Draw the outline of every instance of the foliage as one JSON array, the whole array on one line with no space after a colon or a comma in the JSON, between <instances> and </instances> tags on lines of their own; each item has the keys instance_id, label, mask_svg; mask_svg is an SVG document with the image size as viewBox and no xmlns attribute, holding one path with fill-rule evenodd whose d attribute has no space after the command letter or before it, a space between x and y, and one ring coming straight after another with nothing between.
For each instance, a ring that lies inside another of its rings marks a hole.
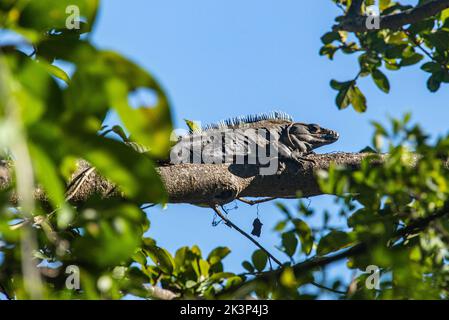
<instances>
[{"instance_id":1,"label":"foliage","mask_svg":"<svg viewBox=\"0 0 449 320\"><path fill-rule=\"evenodd\" d=\"M133 282L131 266L135 253L142 250L144 233L150 224L139 205L146 202L164 202L166 197L161 181L154 168L153 160L166 155L171 131L170 110L167 98L157 81L142 68L116 53L97 49L90 43L88 33L94 24L99 3L94 0L74 1L27 1L2 1L0 7L0 27L21 36L12 44L0 44L0 83L1 145L16 161L15 187L2 193L0 276L2 287L10 297L24 298L35 297L26 286L33 274L22 274L20 266L24 243L32 240L36 242L31 263L38 268L46 286L40 295L47 298L70 297L88 298L103 297L116 298L143 285L139 282ZM93 200L78 207L71 206L66 202L65 183L74 172L76 161L81 158L86 159L106 177L117 184L126 195L127 202ZM111 108L117 112L127 130L133 134L133 140L147 146L150 154L143 155L121 143L98 134L107 113ZM50 208L38 203L32 204L23 202L13 211L6 200L14 188L21 196L39 184L45 189L49 198ZM79 292L65 289L66 269L71 264L81 268L82 287L93 289ZM132 108L129 99L135 90L152 90L157 97L156 105ZM80 29L66 29L67 5L77 5L83 15ZM114 269L124 267L126 271L109 286L97 286L99 280L115 276ZM58 65L70 65L74 72L69 76ZM32 224L36 238L26 236ZM20 177L20 172L29 172L31 176ZM29 163L20 160L29 157Z\"/></svg>"},{"instance_id":2,"label":"foliage","mask_svg":"<svg viewBox=\"0 0 449 320\"><path fill-rule=\"evenodd\" d=\"M359 70L352 80L344 81L332 80L330 84L333 89L338 91L336 98L336 104L339 109L344 109L351 105L358 112L364 112L367 108L367 101L359 86L360 79L370 76L377 87L387 94L390 90L390 84L385 71L397 71L420 63L421 70L430 74L427 83L427 88L432 92L438 91L443 83L449 83L449 74L448 70L449 62L449 9L446 9L436 16L418 22L397 30L382 29L365 32L350 33L343 31L336 30L325 33L321 39L323 44L319 54L333 60L337 52L353 55L357 55ZM401 12L413 7L389 0L384 0L379 2L380 15L386 15ZM351 1L343 0L333 0L343 11L343 16L336 17L336 21L342 21L349 8ZM365 1L365 6L374 5L374 1ZM419 1L419 5L426 1Z\"/></svg>"},{"instance_id":3,"label":"foliage","mask_svg":"<svg viewBox=\"0 0 449 320\"><path fill-rule=\"evenodd\" d=\"M403 121L393 120L391 131L374 122L376 130L373 141L377 151L388 151L388 156L384 158L382 165L374 165L378 155L369 156L362 163L360 170L349 173L348 169L336 168L322 174L322 188L340 196L337 201L341 209L341 214L347 218L348 230L333 232L322 238L318 246L318 251L323 244L328 250L335 251L348 246L364 246L359 255L351 256L347 263L348 268L364 272L371 265L379 266L381 276L378 290L369 290L364 284L366 274L359 275L354 281L358 283L357 289L349 295L354 298L409 299L439 299L448 297L448 274L447 261L448 255L447 238L449 227L447 223L449 190L447 183L449 177L446 160L449 149L449 137L441 137L434 144L430 144L427 137L418 126L409 125L410 116L406 116ZM378 143L382 140L388 143L383 149ZM332 236L332 241L327 240Z\"/></svg>"},{"instance_id":4,"label":"foliage","mask_svg":"<svg viewBox=\"0 0 449 320\"><path fill-rule=\"evenodd\" d=\"M320 212L309 207L300 200L294 211L279 202L278 206L285 216L275 227L281 242L279 249L285 253L289 261L280 268L272 271L260 268L265 264L257 262L256 252L252 255L253 264L247 261L242 264L248 270L245 280L236 291L225 290L222 295L227 298L236 292L245 295L254 290L259 298L306 299L313 298L311 286L327 291L339 298L354 299L448 299L449 269L447 263L448 256L449 214L449 172L447 168L447 155L449 151L449 136L441 137L435 142L431 143L428 136L416 125L410 125L410 116L406 115L403 120L391 120L391 130L373 122L375 130L372 149L378 153L367 153L358 170L336 166L319 173L320 186L325 193L336 195L336 212ZM354 274L354 278L349 284L336 277L320 284L321 279L328 278L328 266L339 260L345 261L347 270ZM312 230L305 221L314 214L324 217L322 228ZM343 216L347 225L329 225L330 214ZM379 283L374 280L378 274Z\"/></svg>"},{"instance_id":5,"label":"foliage","mask_svg":"<svg viewBox=\"0 0 449 320\"><path fill-rule=\"evenodd\" d=\"M173 255L146 235L151 224L140 206L144 203L164 203L166 196L154 166L154 160L164 157L168 151L171 127L169 102L158 82L146 71L117 53L97 49L90 41L89 34L94 24L99 4L97 0L37 1L8 0L0 2L0 28L21 35L18 43L0 44L0 142L6 161L14 159L14 174L12 188L0 191L0 291L10 298L95 299L119 299L128 294L145 298L158 298L151 289L157 286L169 291L179 298L243 298L250 294L259 298L290 299L316 299L323 290L342 298L447 298L449 276L447 267L449 227L446 217L449 213L447 156L449 149L449 137L442 137L433 142L407 116L402 120L392 120L391 130L376 122L371 151L357 170L332 166L329 171L319 173L320 186L325 192L336 195L337 212L318 212L300 200L293 210L282 203L275 204L283 217L273 229L279 237L278 249L286 257L282 266L276 266L263 250L254 250L242 264L245 274L225 272L223 261L232 251L226 247L217 247L204 257L198 246L180 248ZM436 89L445 81L448 49L442 42L447 33L446 14L442 13L437 20L430 19L400 32L382 31L356 35L356 41L349 43L345 33L334 32L324 35L322 53L332 58L335 52L360 53L360 76L370 75L381 90L387 93L391 86L380 68L383 64L393 71L417 63L423 58L416 50L425 45L431 50L432 59L421 67L432 74L429 89ZM124 192L126 199L91 199L85 203L73 205L67 199L65 182L72 176L79 158L86 159ZM357 85L358 75L355 80L346 82L331 81L332 88L338 90L337 103L341 109L351 104L358 111L366 110L366 100ZM139 153L125 144L101 134L103 120L110 110L116 111L126 130L116 126L110 129L127 142L131 139L149 149L146 154ZM350 284L328 277L327 266L341 259L356 276ZM144 89L154 93L158 99L156 105L133 108L129 101L134 92ZM83 14L81 28L77 30L66 29L66 6L75 3ZM370 265L379 267L380 281L378 289L366 286ZM79 268L81 284L78 290L66 285L72 266ZM34 189L42 187L48 196L48 203L35 203L31 196ZM382 1L381 10L385 13L406 8L388 1ZM329 226L330 214L347 218L346 226ZM323 216L323 227L312 229L307 222L314 215ZM17 207L12 208L9 200L14 192L19 200ZM67 75L60 64L70 65L74 72ZM196 124L187 121L192 131Z\"/></svg>"}]
</instances>

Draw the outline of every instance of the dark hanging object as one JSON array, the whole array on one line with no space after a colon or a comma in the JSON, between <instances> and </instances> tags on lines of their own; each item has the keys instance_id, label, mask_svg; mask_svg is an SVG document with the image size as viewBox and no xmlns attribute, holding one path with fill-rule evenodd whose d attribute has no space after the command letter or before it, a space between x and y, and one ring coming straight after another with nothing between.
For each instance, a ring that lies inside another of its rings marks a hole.
<instances>
[{"instance_id":1,"label":"dark hanging object","mask_svg":"<svg viewBox=\"0 0 449 320\"><path fill-rule=\"evenodd\" d=\"M253 222L253 229L251 233L251 234L255 236L260 237L263 224L261 222L257 217Z\"/></svg>"}]
</instances>

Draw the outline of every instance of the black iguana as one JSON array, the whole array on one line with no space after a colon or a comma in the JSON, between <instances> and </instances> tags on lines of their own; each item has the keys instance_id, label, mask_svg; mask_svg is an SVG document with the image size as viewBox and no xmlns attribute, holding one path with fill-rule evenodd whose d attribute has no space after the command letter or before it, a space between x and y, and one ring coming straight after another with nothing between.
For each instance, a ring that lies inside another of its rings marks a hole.
<instances>
[{"instance_id":1,"label":"black iguana","mask_svg":"<svg viewBox=\"0 0 449 320\"><path fill-rule=\"evenodd\" d=\"M283 112L275 111L274 112L233 118L205 126L201 128L190 123L191 130L190 134L179 137L171 150L169 162L173 164L189 162L210 163L233 163L239 160L248 160L251 156L255 156L255 160L267 164L274 162L281 165L287 161L301 162L306 161L312 161L304 157L320 146L330 144L338 140L339 134L335 131L323 128L316 124L307 124L293 121L292 117ZM67 200L70 200L87 178L96 168L91 167L77 176L68 188ZM110 132L114 132L120 136L126 144L142 154L148 151L146 147L131 141L117 125L101 134L105 135ZM272 170L264 171L260 169L260 174L274 174L279 172L277 164ZM258 201L243 201L252 204L258 203ZM168 161L159 161L159 164L167 164Z\"/></svg>"},{"instance_id":2,"label":"black iguana","mask_svg":"<svg viewBox=\"0 0 449 320\"><path fill-rule=\"evenodd\" d=\"M180 137L171 150L170 157L170 163L235 163L239 160L247 161L252 155L257 162L266 164L274 159L279 159L282 163L289 159L296 162L311 161L304 157L318 147L332 143L338 140L339 134L335 131L323 128L316 124L307 124L293 121L292 117L283 112L274 111L270 113L233 118L199 128L197 125L192 129L190 134Z\"/></svg>"}]
</instances>

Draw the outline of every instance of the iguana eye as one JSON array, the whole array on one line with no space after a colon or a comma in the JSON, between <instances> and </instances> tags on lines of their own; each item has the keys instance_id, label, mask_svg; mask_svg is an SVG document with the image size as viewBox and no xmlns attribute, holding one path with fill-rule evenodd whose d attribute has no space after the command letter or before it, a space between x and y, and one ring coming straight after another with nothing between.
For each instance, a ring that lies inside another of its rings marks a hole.
<instances>
[{"instance_id":1,"label":"iguana eye","mask_svg":"<svg viewBox=\"0 0 449 320\"><path fill-rule=\"evenodd\" d=\"M315 133L319 131L320 129L320 127L318 125L314 124L310 124L308 127L308 128L311 133Z\"/></svg>"}]
</instances>

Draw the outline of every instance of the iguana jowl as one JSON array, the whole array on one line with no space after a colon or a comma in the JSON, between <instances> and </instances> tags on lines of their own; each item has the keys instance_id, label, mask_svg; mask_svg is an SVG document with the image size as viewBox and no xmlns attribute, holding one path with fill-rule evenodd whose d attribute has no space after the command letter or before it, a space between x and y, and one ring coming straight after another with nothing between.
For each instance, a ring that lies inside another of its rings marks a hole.
<instances>
[{"instance_id":1,"label":"iguana jowl","mask_svg":"<svg viewBox=\"0 0 449 320\"><path fill-rule=\"evenodd\" d=\"M339 134L335 131L323 128L316 124L307 124L293 121L292 117L282 112L275 111L267 114L239 117L226 120L194 130L188 135L181 137L171 150L170 163L234 163L238 157L260 156L257 152L264 153L271 148L271 154L267 156L281 161L292 160L297 162L308 161L304 157L318 147L332 143L338 140Z\"/></svg>"}]
</instances>

